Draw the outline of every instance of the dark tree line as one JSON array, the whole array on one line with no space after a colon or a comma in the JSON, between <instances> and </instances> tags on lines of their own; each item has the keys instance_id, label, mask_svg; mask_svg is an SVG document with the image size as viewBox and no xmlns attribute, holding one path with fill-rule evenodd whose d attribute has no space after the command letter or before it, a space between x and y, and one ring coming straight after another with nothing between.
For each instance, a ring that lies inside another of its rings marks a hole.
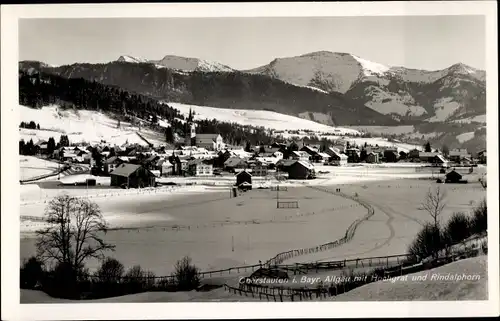
<instances>
[{"instance_id":1,"label":"dark tree line","mask_svg":"<svg viewBox=\"0 0 500 321\"><path fill-rule=\"evenodd\" d=\"M29 123L27 122L21 122L19 126L20 128L33 129L40 129L40 125L39 124L34 122L35 121L30 121Z\"/></svg>"},{"instance_id":2,"label":"dark tree line","mask_svg":"<svg viewBox=\"0 0 500 321\"><path fill-rule=\"evenodd\" d=\"M56 145L55 138L50 137L47 142L47 148L45 153L48 155L53 155L54 151L55 151L61 147L68 146L70 145L70 143L67 135L61 135L60 140ZM26 143L22 138L19 142L19 155L37 155L40 151L40 146L33 143L32 139Z\"/></svg>"}]
</instances>

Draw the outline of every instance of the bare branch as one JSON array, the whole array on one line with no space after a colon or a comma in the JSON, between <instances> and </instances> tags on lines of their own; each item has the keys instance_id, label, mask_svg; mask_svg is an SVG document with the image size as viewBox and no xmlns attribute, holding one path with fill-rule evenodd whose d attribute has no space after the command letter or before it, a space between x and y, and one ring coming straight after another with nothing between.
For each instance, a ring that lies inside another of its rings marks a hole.
<instances>
[{"instance_id":1,"label":"bare branch","mask_svg":"<svg viewBox=\"0 0 500 321\"><path fill-rule=\"evenodd\" d=\"M106 232L107 227L98 205L88 200L82 200L66 195L61 195L50 201L45 211L46 219L50 226L38 232L36 245L38 257L44 261L54 261L60 263L68 264L76 271L83 266L86 259L91 258L104 258L104 251L114 250L114 246L106 243L100 236L103 232Z\"/></svg>"}]
</instances>

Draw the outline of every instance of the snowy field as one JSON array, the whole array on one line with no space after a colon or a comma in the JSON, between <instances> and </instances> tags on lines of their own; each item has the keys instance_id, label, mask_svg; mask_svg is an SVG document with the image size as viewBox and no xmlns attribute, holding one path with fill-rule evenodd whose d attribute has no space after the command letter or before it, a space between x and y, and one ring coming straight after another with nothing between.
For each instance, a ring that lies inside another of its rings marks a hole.
<instances>
[{"instance_id":1,"label":"snowy field","mask_svg":"<svg viewBox=\"0 0 500 321\"><path fill-rule=\"evenodd\" d=\"M269 111L259 110L251 110L229 109L201 106L180 104L167 102L168 105L180 111L181 114L187 116L190 109L195 112L194 119L216 119L225 122L235 122L241 125L261 126L269 129L280 130L311 130L317 132L331 132L338 131L340 135L346 133L353 134L359 134L358 130L329 126L305 119Z\"/></svg>"},{"instance_id":2,"label":"snowy field","mask_svg":"<svg viewBox=\"0 0 500 321\"><path fill-rule=\"evenodd\" d=\"M58 163L47 160L44 160L36 157L20 155L19 157L20 173L20 179L23 180L34 178L40 176L50 174L58 171Z\"/></svg>"},{"instance_id":3,"label":"snowy field","mask_svg":"<svg viewBox=\"0 0 500 321\"><path fill-rule=\"evenodd\" d=\"M357 193L360 199L365 201L374 207L375 213L372 217L358 226L355 236L349 243L325 252L315 253L305 256L292 258L284 263L325 261L343 259L353 259L363 257L406 254L408 246L413 239L423 223L431 220L428 213L419 209L428 190L438 185L435 181L423 180L402 179L400 180L374 181L361 184L351 184L342 186L342 192L351 195ZM440 218L444 224L453 213L461 211L469 213L473 205L478 203L487 194L478 182L466 184L439 184L446 192L446 205Z\"/></svg>"},{"instance_id":4,"label":"snowy field","mask_svg":"<svg viewBox=\"0 0 500 321\"><path fill-rule=\"evenodd\" d=\"M315 170L324 172L316 180L287 182L288 192L280 192L280 200L299 201L299 209L276 209L276 191L255 189L237 198L231 198L228 187L198 185L138 190L112 189L106 186L99 188L40 188L35 184L23 185L22 195L36 199L41 192L51 197L63 192L84 197L88 194L100 207L112 230L105 236L108 241L117 245L116 253L111 253L128 267L137 264L160 275L168 274L176 261L189 254L202 270L211 270L256 263L260 260L265 260L283 251L323 244L340 238L352 221L366 214L366 209L347 199L305 187L304 185L322 185L331 189L338 187L351 196L356 193L375 207L376 213L369 221L360 225L352 241L329 252L324 252L293 258L298 261L313 261L343 258L399 254L406 252L406 247L427 215L417 208L429 187L437 185L434 180L420 179L439 175L430 168L393 167L371 166L346 167L318 166ZM46 203L38 201L21 206L21 257L26 258L34 253L33 231L43 226L42 217ZM468 211L471 205L486 195L480 184L471 180L469 184L451 185L440 185L448 190L448 202L443 219L447 218L453 211ZM97 262L89 262L89 268L95 268ZM482 168L473 174L478 175Z\"/></svg>"},{"instance_id":5,"label":"snowy field","mask_svg":"<svg viewBox=\"0 0 500 321\"><path fill-rule=\"evenodd\" d=\"M458 261L436 268L408 275L406 279L397 280L393 282L389 281L380 281L362 286L353 290L338 296L332 297L330 301L428 301L475 300L488 300L488 286L487 255L483 255L476 257L470 258ZM439 280L437 276L444 277L448 275L471 276L470 280L457 281L455 280ZM425 281L412 281L412 277L421 278L425 278Z\"/></svg>"},{"instance_id":6,"label":"snowy field","mask_svg":"<svg viewBox=\"0 0 500 321\"><path fill-rule=\"evenodd\" d=\"M280 192L280 201L299 201L300 209L276 209L276 193L269 190L257 190L250 191L237 198L230 198L229 192L194 193L188 197L179 195L157 194L116 197L111 203L109 198L96 198L96 202L100 207L105 217L115 229L108 232L104 238L117 246L116 251L111 254L128 267L137 264L160 275L165 275L171 272L176 261L186 255L190 255L195 263L203 270L211 270L256 263L260 260L265 260L280 252L295 248L307 247L341 238L352 221L366 214L366 209L347 199L322 193L314 190L303 188L289 188L287 192ZM34 242L30 234L24 234L21 243L21 257L25 258L35 253ZM42 212L44 203L36 206L21 207L21 215L32 215L36 212ZM96 268L96 263L89 262L88 268Z\"/></svg>"},{"instance_id":7,"label":"snowy field","mask_svg":"<svg viewBox=\"0 0 500 321\"><path fill-rule=\"evenodd\" d=\"M62 135L67 135L71 143L87 142L90 143L98 143L104 140L109 143L117 145L122 145L127 142L131 144L135 143L146 146L148 144L136 134L140 129L126 122L121 122L119 129L118 122L105 114L96 111L82 110L63 110L57 106L47 106L40 109L35 109L20 105L20 121L28 122L33 121L39 124L41 130L19 128L20 139L24 139L27 143L31 138L35 144L40 140L47 140L52 136L57 143ZM159 144L164 143L164 137L149 130L141 130L140 133L153 144Z\"/></svg>"},{"instance_id":8,"label":"snowy field","mask_svg":"<svg viewBox=\"0 0 500 321\"><path fill-rule=\"evenodd\" d=\"M413 133L415 129L413 125L403 125L401 126L345 126L348 128L360 131L362 132L374 134L378 135L382 134L389 135L396 134L394 135L408 134Z\"/></svg>"}]
</instances>

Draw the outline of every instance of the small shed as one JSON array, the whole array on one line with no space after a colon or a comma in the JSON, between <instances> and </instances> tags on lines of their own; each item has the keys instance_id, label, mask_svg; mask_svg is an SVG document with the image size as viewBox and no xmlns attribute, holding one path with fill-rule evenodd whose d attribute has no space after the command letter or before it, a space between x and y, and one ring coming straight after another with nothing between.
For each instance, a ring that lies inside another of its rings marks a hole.
<instances>
[{"instance_id":1,"label":"small shed","mask_svg":"<svg viewBox=\"0 0 500 321\"><path fill-rule=\"evenodd\" d=\"M457 172L454 170L453 170L447 174L446 175L445 183L459 183L462 179L462 175Z\"/></svg>"},{"instance_id":2,"label":"small shed","mask_svg":"<svg viewBox=\"0 0 500 321\"><path fill-rule=\"evenodd\" d=\"M245 169L237 174L236 175L236 186L240 186L241 184L246 182L247 183L252 184L252 175L248 172Z\"/></svg>"}]
</instances>

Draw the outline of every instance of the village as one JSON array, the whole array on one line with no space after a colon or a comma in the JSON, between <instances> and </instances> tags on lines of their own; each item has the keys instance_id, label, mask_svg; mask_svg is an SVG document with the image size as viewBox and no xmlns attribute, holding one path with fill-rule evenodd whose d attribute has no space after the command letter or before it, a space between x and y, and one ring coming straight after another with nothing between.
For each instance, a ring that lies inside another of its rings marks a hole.
<instances>
[{"instance_id":1,"label":"village","mask_svg":"<svg viewBox=\"0 0 500 321\"><path fill-rule=\"evenodd\" d=\"M143 138L147 146L138 144L124 144L120 146L109 144L103 141L99 144L71 144L71 146L62 146L49 147L50 143L41 139L33 146L35 157L56 161L63 165L57 171L75 168L79 169L75 174L91 174L71 180L69 184L92 186L100 185L99 177L110 177L109 186L123 188L134 188L155 187L167 182L169 177L213 178L233 176L237 177L235 186L241 189L251 189L251 176L264 178L270 176L292 180L306 180L316 178L318 166L353 166L361 164L401 164L439 168L441 174L446 174L446 182L460 182L463 176L454 171L455 168L466 168L472 173L472 167L478 164L486 164L486 150L473 156L465 149L454 149L445 153L426 145L423 149L401 150L396 147L363 145L351 145L348 140L342 140L328 144L310 144L303 141L275 142L269 146L259 145L237 146L226 144L221 134L197 134L195 125L191 124L189 134L182 143L176 146L165 144L155 146ZM69 145L69 142L63 135L62 144Z\"/></svg>"}]
</instances>

